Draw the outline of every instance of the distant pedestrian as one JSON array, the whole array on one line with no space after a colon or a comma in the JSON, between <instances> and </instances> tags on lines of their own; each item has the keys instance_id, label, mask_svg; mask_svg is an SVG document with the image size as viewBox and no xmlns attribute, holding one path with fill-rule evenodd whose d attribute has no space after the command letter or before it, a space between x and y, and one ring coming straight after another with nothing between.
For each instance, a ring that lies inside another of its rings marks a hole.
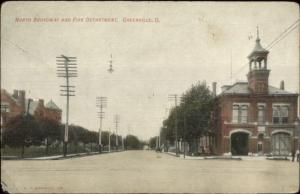
<instances>
[{"instance_id":1,"label":"distant pedestrian","mask_svg":"<svg viewBox=\"0 0 300 194\"><path fill-rule=\"evenodd\" d=\"M298 148L296 152L297 162L299 162L300 160L300 152Z\"/></svg>"},{"instance_id":2,"label":"distant pedestrian","mask_svg":"<svg viewBox=\"0 0 300 194\"><path fill-rule=\"evenodd\" d=\"M295 150L293 148L291 155L292 153L292 162L294 162L295 156Z\"/></svg>"}]
</instances>

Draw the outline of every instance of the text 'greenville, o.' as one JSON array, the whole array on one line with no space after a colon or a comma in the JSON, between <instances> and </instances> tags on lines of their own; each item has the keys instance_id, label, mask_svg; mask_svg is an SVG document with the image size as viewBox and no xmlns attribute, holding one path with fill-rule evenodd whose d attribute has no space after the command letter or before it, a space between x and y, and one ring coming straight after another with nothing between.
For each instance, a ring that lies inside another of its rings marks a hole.
<instances>
[{"instance_id":1,"label":"text 'greenville, o.'","mask_svg":"<svg viewBox=\"0 0 300 194\"><path fill-rule=\"evenodd\" d=\"M57 17L32 17L34 18L28 17L16 17L15 20L16 23L120 23L118 22L127 23L158 23L160 22L160 18L156 17L125 17L121 18L115 17L61 17L63 18Z\"/></svg>"}]
</instances>

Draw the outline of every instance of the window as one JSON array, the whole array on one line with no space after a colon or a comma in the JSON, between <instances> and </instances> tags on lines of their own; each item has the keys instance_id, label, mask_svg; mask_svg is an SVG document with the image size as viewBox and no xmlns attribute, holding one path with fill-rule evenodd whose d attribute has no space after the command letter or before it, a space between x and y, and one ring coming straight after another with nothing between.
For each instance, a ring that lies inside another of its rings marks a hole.
<instances>
[{"instance_id":1,"label":"window","mask_svg":"<svg viewBox=\"0 0 300 194\"><path fill-rule=\"evenodd\" d=\"M246 105L242 105L241 108L241 115L240 113L241 116L240 122L241 121L240 123L247 123L248 121L248 106Z\"/></svg>"},{"instance_id":2,"label":"window","mask_svg":"<svg viewBox=\"0 0 300 194\"><path fill-rule=\"evenodd\" d=\"M239 106L238 105L234 105L233 108L232 122L234 123L238 123L239 121L239 117L238 119L239 115Z\"/></svg>"},{"instance_id":3,"label":"window","mask_svg":"<svg viewBox=\"0 0 300 194\"><path fill-rule=\"evenodd\" d=\"M282 106L281 109L281 122L284 123L288 123L288 107L286 106Z\"/></svg>"},{"instance_id":4,"label":"window","mask_svg":"<svg viewBox=\"0 0 300 194\"><path fill-rule=\"evenodd\" d=\"M235 123L247 123L248 121L248 105L235 105L237 104L233 105L232 118L232 122Z\"/></svg>"},{"instance_id":5,"label":"window","mask_svg":"<svg viewBox=\"0 0 300 194\"><path fill-rule=\"evenodd\" d=\"M5 103L1 103L1 113L5 113L9 112L9 104Z\"/></svg>"},{"instance_id":6,"label":"window","mask_svg":"<svg viewBox=\"0 0 300 194\"><path fill-rule=\"evenodd\" d=\"M281 124L288 123L288 106L273 106L273 123L276 124Z\"/></svg>"},{"instance_id":7,"label":"window","mask_svg":"<svg viewBox=\"0 0 300 194\"><path fill-rule=\"evenodd\" d=\"M265 106L261 105L259 105L258 108L258 118L257 119L258 123L264 123L265 121Z\"/></svg>"}]
</instances>

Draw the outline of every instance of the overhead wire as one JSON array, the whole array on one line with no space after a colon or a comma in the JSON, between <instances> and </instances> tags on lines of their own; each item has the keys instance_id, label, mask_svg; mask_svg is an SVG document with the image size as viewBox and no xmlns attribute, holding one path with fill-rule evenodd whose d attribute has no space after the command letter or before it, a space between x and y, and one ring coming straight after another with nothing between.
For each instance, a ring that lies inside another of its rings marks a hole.
<instances>
[{"instance_id":1,"label":"overhead wire","mask_svg":"<svg viewBox=\"0 0 300 194\"><path fill-rule=\"evenodd\" d=\"M288 27L279 35L270 43L266 46L267 51L268 50L271 49L282 40L291 32L296 29L299 25L299 21L300 19L298 19L294 22ZM235 77L247 67L248 63L245 64L236 71L235 73L231 74L231 78L224 80L227 81L232 78Z\"/></svg>"}]
</instances>

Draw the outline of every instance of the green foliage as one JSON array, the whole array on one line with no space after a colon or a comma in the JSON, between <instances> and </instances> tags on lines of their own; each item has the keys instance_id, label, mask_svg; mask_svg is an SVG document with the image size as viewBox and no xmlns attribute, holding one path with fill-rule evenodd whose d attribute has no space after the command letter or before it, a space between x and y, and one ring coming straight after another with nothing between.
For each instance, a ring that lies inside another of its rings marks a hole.
<instances>
[{"instance_id":1,"label":"green foliage","mask_svg":"<svg viewBox=\"0 0 300 194\"><path fill-rule=\"evenodd\" d=\"M151 137L149 141L149 146L151 149L155 149L156 148L157 136L153 137Z\"/></svg>"},{"instance_id":2,"label":"green foliage","mask_svg":"<svg viewBox=\"0 0 300 194\"><path fill-rule=\"evenodd\" d=\"M108 140L109 136L108 138L109 132L107 131L102 131L101 134L101 142L103 146L108 145Z\"/></svg>"},{"instance_id":3,"label":"green foliage","mask_svg":"<svg viewBox=\"0 0 300 194\"><path fill-rule=\"evenodd\" d=\"M40 118L36 121L38 121L39 127L39 132L41 133L42 137L42 139L47 139L47 144L50 144L55 141L60 139L60 127L58 122L54 120L46 118Z\"/></svg>"},{"instance_id":4,"label":"green foliage","mask_svg":"<svg viewBox=\"0 0 300 194\"><path fill-rule=\"evenodd\" d=\"M61 153L61 147L64 137L65 125L57 123L56 121L46 118L36 118L30 115L26 116L22 115L11 119L3 132L3 139L2 143L3 153L7 151L22 147L21 156L32 156L41 155L41 150L44 150L46 155L50 155L56 153ZM91 150L96 151L98 148L99 133L95 131L90 131L83 127L74 124L68 126L69 131L68 148L68 153L74 153ZM142 142L135 136L129 135L124 141L124 146L127 142L128 149L139 149L146 143ZM102 131L101 140L103 146L108 146L108 139L109 131ZM111 133L111 145L113 150L116 145L116 135ZM119 150L122 146L122 136L118 135L118 142ZM24 146L27 146L26 150L24 153ZM6 146L8 150L5 149L5 144ZM89 146L85 145L89 144Z\"/></svg>"},{"instance_id":5,"label":"green foliage","mask_svg":"<svg viewBox=\"0 0 300 194\"><path fill-rule=\"evenodd\" d=\"M127 149L141 149L142 145L142 144L138 138L139 137L137 137L133 135L127 135L124 141L124 145L126 148Z\"/></svg>"},{"instance_id":6,"label":"green foliage","mask_svg":"<svg viewBox=\"0 0 300 194\"><path fill-rule=\"evenodd\" d=\"M3 138L4 144L9 146L12 147L19 147L24 146L37 145L41 143L42 139L42 135L40 131L39 130L38 123L35 118L30 115L27 116L23 115L19 115L9 120L4 130L3 131Z\"/></svg>"},{"instance_id":7,"label":"green foliage","mask_svg":"<svg viewBox=\"0 0 300 194\"><path fill-rule=\"evenodd\" d=\"M180 105L176 107L171 110L169 116L163 123L161 130L161 137L162 137L171 142L174 142L175 138L175 118L177 118L178 135L178 139L184 139L190 142L194 139L200 137L206 133L211 129L211 114L213 110L213 96L207 86L205 82L199 82L196 84L191 86L191 88L184 93Z\"/></svg>"}]
</instances>

